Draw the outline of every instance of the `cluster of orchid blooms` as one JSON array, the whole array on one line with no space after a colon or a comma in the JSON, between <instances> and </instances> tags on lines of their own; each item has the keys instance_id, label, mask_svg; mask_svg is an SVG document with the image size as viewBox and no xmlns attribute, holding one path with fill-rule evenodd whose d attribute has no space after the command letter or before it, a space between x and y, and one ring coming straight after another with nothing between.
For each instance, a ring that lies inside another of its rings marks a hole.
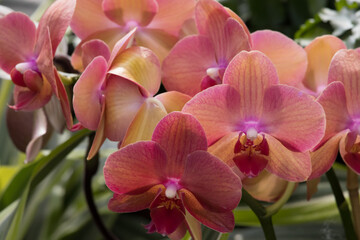
<instances>
[{"instance_id":1,"label":"cluster of orchid blooms","mask_svg":"<svg viewBox=\"0 0 360 240\"><path fill-rule=\"evenodd\" d=\"M17 111L44 111L51 125L52 110L59 109L68 129L74 131L84 128L97 131L88 158L95 156L106 139L119 142L119 150L108 157L104 169L105 183L114 194L108 205L110 210L117 212L132 212L149 208L152 221L146 227L149 232L158 232L174 239L181 239L188 230L195 240L201 238L200 223L220 232L232 231L234 224L233 210L239 203L243 186L255 199L272 202L281 196L288 181L301 182L318 178L331 167L339 151L347 166L360 175L360 50L348 50L341 40L333 36L316 37L305 49L279 32L264 30L250 33L243 21L232 11L213 0L57 0L46 11L37 26L24 14L17 12L10 13L0 19L0 67L9 74L15 86L13 96L14 105L8 106ZM72 89L64 82L65 74L57 70L53 61L57 48L69 26L81 40L71 57L72 66L81 74ZM27 146L39 150L44 133L34 137ZM162 83L167 92L157 94ZM78 123L73 120L72 109Z\"/></svg>"}]
</instances>

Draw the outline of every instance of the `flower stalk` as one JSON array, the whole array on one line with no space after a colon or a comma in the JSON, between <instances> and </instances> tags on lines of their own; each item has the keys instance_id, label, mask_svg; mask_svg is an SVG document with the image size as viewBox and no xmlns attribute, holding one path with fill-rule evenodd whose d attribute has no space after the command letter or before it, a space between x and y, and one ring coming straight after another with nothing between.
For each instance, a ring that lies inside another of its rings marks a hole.
<instances>
[{"instance_id":1,"label":"flower stalk","mask_svg":"<svg viewBox=\"0 0 360 240\"><path fill-rule=\"evenodd\" d=\"M340 185L337 177L332 167L330 169L326 174L328 180L331 186L336 202L342 221L345 232L346 238L349 240L355 240L357 239L351 217L351 214L347 203L345 199Z\"/></svg>"},{"instance_id":2,"label":"flower stalk","mask_svg":"<svg viewBox=\"0 0 360 240\"><path fill-rule=\"evenodd\" d=\"M352 211L353 220L355 231L357 235L358 239L360 239L360 211L359 192L358 188L359 190L358 176L354 171L349 168L347 168L347 187L349 194Z\"/></svg>"},{"instance_id":3,"label":"flower stalk","mask_svg":"<svg viewBox=\"0 0 360 240\"><path fill-rule=\"evenodd\" d=\"M259 220L264 233L265 237L266 240L276 240L276 237L272 221L272 215L268 214L265 207L258 201L254 198L244 189L243 189L242 193L243 193L242 197L242 201L246 203L254 213L255 213Z\"/></svg>"}]
</instances>

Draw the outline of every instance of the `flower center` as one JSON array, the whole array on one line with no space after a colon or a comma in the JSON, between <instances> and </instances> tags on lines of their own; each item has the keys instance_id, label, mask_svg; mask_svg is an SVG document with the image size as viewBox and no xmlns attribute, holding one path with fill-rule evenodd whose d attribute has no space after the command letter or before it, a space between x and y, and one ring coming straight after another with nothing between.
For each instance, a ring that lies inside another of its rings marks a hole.
<instances>
[{"instance_id":1,"label":"flower center","mask_svg":"<svg viewBox=\"0 0 360 240\"><path fill-rule=\"evenodd\" d=\"M176 185L172 183L170 184L166 187L165 194L165 195L168 199L172 199L176 197L177 191L178 189Z\"/></svg>"},{"instance_id":2,"label":"flower center","mask_svg":"<svg viewBox=\"0 0 360 240\"><path fill-rule=\"evenodd\" d=\"M216 81L217 81L217 80L220 76L219 72L219 68L218 67L214 67L212 68L208 68L206 71L207 75L212 79Z\"/></svg>"}]
</instances>

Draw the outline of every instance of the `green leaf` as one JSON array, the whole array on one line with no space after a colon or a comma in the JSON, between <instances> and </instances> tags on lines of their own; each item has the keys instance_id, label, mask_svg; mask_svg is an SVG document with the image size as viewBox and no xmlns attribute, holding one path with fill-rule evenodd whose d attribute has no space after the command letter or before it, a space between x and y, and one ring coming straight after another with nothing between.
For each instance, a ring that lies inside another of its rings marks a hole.
<instances>
[{"instance_id":1,"label":"green leaf","mask_svg":"<svg viewBox=\"0 0 360 240\"><path fill-rule=\"evenodd\" d=\"M0 166L0 194L1 192L12 178L18 170L20 168L17 166Z\"/></svg>"},{"instance_id":2,"label":"green leaf","mask_svg":"<svg viewBox=\"0 0 360 240\"><path fill-rule=\"evenodd\" d=\"M5 240L15 240L19 238L21 231L21 224L25 209L26 204L30 194L34 190L38 183L40 183L65 157L69 153L91 132L87 130L82 130L77 133L64 143L59 146L52 151L49 155L42 158L34 163L33 171L31 172L31 176L21 197L21 199L14 218L7 236ZM19 184L17 188L19 192Z\"/></svg>"},{"instance_id":3,"label":"green leaf","mask_svg":"<svg viewBox=\"0 0 360 240\"><path fill-rule=\"evenodd\" d=\"M14 216L14 215L19 203L18 201L14 201L14 202L2 211L0 213L0 239L5 239L6 237L6 235L10 227L11 222Z\"/></svg>"}]
</instances>

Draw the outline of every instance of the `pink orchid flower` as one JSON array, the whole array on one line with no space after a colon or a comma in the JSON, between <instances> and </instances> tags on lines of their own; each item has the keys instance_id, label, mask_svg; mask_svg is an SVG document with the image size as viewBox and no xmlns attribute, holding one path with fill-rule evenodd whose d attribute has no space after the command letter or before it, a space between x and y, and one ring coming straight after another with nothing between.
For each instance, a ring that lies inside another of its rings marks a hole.
<instances>
[{"instance_id":1,"label":"pink orchid flower","mask_svg":"<svg viewBox=\"0 0 360 240\"><path fill-rule=\"evenodd\" d=\"M73 104L75 113L79 122L82 126L91 130L97 130L93 146L88 157L91 158L98 150L106 138L115 141L122 141L121 146L140 140L150 139L153 131L157 123L166 115L168 111L181 110L182 106L190 99L186 95L174 92L170 92L153 97L159 89L161 80L160 62L151 50L137 46L129 47L134 37L136 29L134 29L121 39L116 44L111 54L106 44L100 40L93 40L86 43L82 46L83 50L82 62L86 68L77 82L74 87L74 91Z\"/></svg>"},{"instance_id":2,"label":"pink orchid flower","mask_svg":"<svg viewBox=\"0 0 360 240\"><path fill-rule=\"evenodd\" d=\"M10 107L16 110L26 110L31 111L42 107L49 102L53 94L59 99L69 130L72 126L72 119L68 100L65 88L61 81L59 76L53 63L53 59L56 50L71 20L75 7L75 1L71 0L58 0L48 8L40 20L39 25L37 29L29 17L22 13L16 12L11 13L0 19L0 66L3 70L11 75L11 78L15 85L14 94L15 105Z\"/></svg>"},{"instance_id":3,"label":"pink orchid flower","mask_svg":"<svg viewBox=\"0 0 360 240\"><path fill-rule=\"evenodd\" d=\"M244 23L237 15L225 8L219 2L212 0L200 0L197 4L195 10L195 19L199 34L187 37L181 40L177 43L163 62L163 84L167 90L174 90L182 92L192 96L208 87L222 83L224 71L234 56L243 50L249 51L250 49L262 51L271 59L277 69L281 83L294 85L302 80L306 71L307 61L305 51L291 39L278 32L266 30L256 32L250 35L249 31Z\"/></svg>"},{"instance_id":4,"label":"pink orchid flower","mask_svg":"<svg viewBox=\"0 0 360 240\"><path fill-rule=\"evenodd\" d=\"M229 167L220 160L207 152L207 142L205 133L199 122L193 116L175 111L161 120L155 129L151 141L142 141L129 145L110 155L104 165L104 175L106 184L114 194L108 205L109 209L116 212L132 212L150 208L151 223L146 228L151 232L157 232L168 235L172 239L182 239L188 228L194 239L201 239L201 232L198 223L194 224L194 218L205 225L220 232L230 232L234 226L234 217L232 211L239 203L241 196L241 180Z\"/></svg>"},{"instance_id":5,"label":"pink orchid flower","mask_svg":"<svg viewBox=\"0 0 360 240\"><path fill-rule=\"evenodd\" d=\"M135 39L136 45L146 47L152 50L158 57L161 61L168 53L168 52L178 39L179 32L184 21L192 17L195 4L195 0L100 0L77 0L75 12L71 25L73 31L82 41L76 49L72 61L75 68L79 69L79 56L81 56L81 47L83 43L93 39L100 39L107 43L111 50L116 42L130 31L136 28Z\"/></svg>"},{"instance_id":6,"label":"pink orchid flower","mask_svg":"<svg viewBox=\"0 0 360 240\"><path fill-rule=\"evenodd\" d=\"M331 62L329 70L328 79L329 84L318 98L318 102L323 106L326 116L326 126L325 135L315 151L312 154L312 164L313 171L310 179L316 178L320 176L328 170L329 170L335 160L339 150L342 157L346 164L355 172L360 174L360 140L359 136L360 130L359 120L360 112L359 113L360 106L360 52L356 50L347 50L343 49L338 51L334 56Z\"/></svg>"},{"instance_id":7,"label":"pink orchid flower","mask_svg":"<svg viewBox=\"0 0 360 240\"><path fill-rule=\"evenodd\" d=\"M328 75L330 63L334 55L337 51L342 49L346 49L346 46L342 40L334 36L330 35L326 35L315 38L308 46L305 47L306 54L307 52L308 65L305 77L304 77L302 90L304 89L311 94L317 97L325 89L328 84Z\"/></svg>"},{"instance_id":8,"label":"pink orchid flower","mask_svg":"<svg viewBox=\"0 0 360 240\"><path fill-rule=\"evenodd\" d=\"M275 67L265 55L257 51L246 52L242 51L231 61L224 75L224 84L213 87L199 93L183 107L183 111L194 115L200 122L204 128L207 136L210 149L221 149L222 155L221 159L231 166L236 166L245 175L249 177L257 176L264 169L288 181L302 181L307 179L311 172L311 166L310 155L307 151L313 148L321 139L324 134L325 126L324 112L321 106L310 96L290 86L280 85Z\"/></svg>"}]
</instances>

